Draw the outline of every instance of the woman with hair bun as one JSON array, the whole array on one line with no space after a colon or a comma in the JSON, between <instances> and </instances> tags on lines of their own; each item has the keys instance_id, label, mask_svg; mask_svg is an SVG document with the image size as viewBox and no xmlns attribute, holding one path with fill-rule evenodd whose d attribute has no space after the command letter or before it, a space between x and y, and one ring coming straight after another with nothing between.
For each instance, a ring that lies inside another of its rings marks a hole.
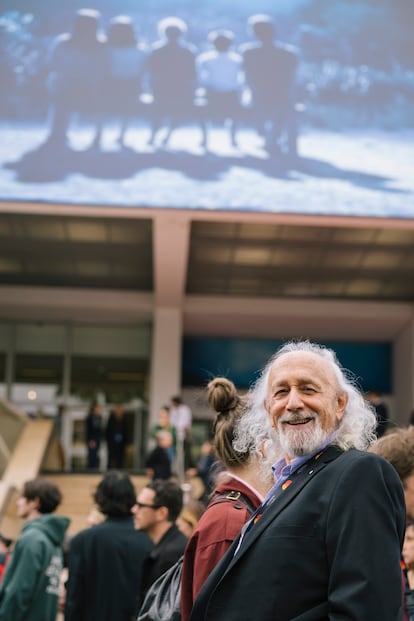
<instances>
[{"instance_id":1,"label":"woman with hair bun","mask_svg":"<svg viewBox=\"0 0 414 621\"><path fill-rule=\"evenodd\" d=\"M259 411L249 412L247 408L247 399L239 395L233 382L223 377L217 377L208 384L208 401L210 406L216 413L213 423L214 443L217 456L226 470L218 476L214 491L206 510L200 519L185 549L182 578L181 595L182 621L188 621L194 601L205 580L232 543L246 521L263 500L264 496L273 484L271 465L276 459L275 454L266 455L272 445L269 440L271 432L267 416L263 408ZM245 425L245 418L251 418L254 424Z\"/></svg>"}]
</instances>

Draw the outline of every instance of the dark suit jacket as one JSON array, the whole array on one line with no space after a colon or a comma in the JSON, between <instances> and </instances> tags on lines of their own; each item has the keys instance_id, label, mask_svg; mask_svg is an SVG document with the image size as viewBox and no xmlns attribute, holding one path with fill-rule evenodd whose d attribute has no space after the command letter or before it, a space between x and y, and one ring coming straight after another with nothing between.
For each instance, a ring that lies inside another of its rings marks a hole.
<instances>
[{"instance_id":1,"label":"dark suit jacket","mask_svg":"<svg viewBox=\"0 0 414 621\"><path fill-rule=\"evenodd\" d=\"M275 500L266 507L262 515L246 534L236 555L237 539L204 585L194 606L190 621L397 621L402 618L400 554L405 528L405 504L401 483L393 467L379 456L354 450L343 453L330 446L317 461L310 461Z\"/></svg>"},{"instance_id":2,"label":"dark suit jacket","mask_svg":"<svg viewBox=\"0 0 414 621\"><path fill-rule=\"evenodd\" d=\"M73 537L69 545L69 576L67 591L65 617L65 621L130 621L141 601L140 586L143 580L144 564L154 545L145 533L135 530L132 516L115 518L110 517L100 524L83 530Z\"/></svg>"}]
</instances>

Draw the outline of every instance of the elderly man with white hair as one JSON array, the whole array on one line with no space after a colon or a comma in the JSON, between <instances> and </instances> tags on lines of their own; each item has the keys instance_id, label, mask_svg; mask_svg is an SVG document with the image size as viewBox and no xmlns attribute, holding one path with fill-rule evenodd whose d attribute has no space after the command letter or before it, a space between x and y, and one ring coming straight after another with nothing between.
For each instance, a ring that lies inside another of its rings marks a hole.
<instances>
[{"instance_id":1,"label":"elderly man with white hair","mask_svg":"<svg viewBox=\"0 0 414 621\"><path fill-rule=\"evenodd\" d=\"M251 411L265 408L283 455L274 466L275 483L262 504L205 583L193 607L191 621L394 621L402 619L402 599L400 558L405 522L404 496L400 480L392 466L382 458L365 450L374 438L376 420L373 411L338 362L333 351L308 341L287 343L271 358L253 392Z\"/></svg>"}]
</instances>

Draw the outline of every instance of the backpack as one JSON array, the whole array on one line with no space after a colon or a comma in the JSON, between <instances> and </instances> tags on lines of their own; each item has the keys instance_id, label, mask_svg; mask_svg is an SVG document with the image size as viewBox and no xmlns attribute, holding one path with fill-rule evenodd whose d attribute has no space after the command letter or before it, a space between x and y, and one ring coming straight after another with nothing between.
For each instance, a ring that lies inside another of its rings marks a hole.
<instances>
[{"instance_id":1,"label":"backpack","mask_svg":"<svg viewBox=\"0 0 414 621\"><path fill-rule=\"evenodd\" d=\"M158 578L149 588L147 592L143 603L139 611L136 621L181 621L181 580L184 554L179 560ZM240 509L246 506L250 515L254 514L255 508L251 504L247 498L237 491L231 491L226 494L214 495L206 510L215 505L229 500L234 502L236 507Z\"/></svg>"}]
</instances>

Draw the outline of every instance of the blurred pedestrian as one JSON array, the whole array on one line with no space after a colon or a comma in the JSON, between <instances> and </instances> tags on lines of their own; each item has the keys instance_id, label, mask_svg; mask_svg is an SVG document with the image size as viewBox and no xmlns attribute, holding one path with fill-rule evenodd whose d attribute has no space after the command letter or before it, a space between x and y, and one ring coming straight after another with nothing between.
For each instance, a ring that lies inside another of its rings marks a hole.
<instances>
[{"instance_id":1,"label":"blurred pedestrian","mask_svg":"<svg viewBox=\"0 0 414 621\"><path fill-rule=\"evenodd\" d=\"M145 465L148 476L152 479L168 480L172 475L172 465L169 450L172 445L172 436L170 432L165 430L157 431L156 438L156 445L152 451L148 455L145 461Z\"/></svg>"},{"instance_id":2,"label":"blurred pedestrian","mask_svg":"<svg viewBox=\"0 0 414 621\"><path fill-rule=\"evenodd\" d=\"M100 449L102 433L102 408L99 403L93 402L85 421L86 427L87 462L87 469L95 469L99 468L100 462Z\"/></svg>"},{"instance_id":3,"label":"blurred pedestrian","mask_svg":"<svg viewBox=\"0 0 414 621\"><path fill-rule=\"evenodd\" d=\"M183 479L185 470L186 470L194 465L192 457L192 412L189 406L185 404L179 395L176 395L171 398L170 419L171 423L176 429L178 442L177 451L177 463L178 475L181 481Z\"/></svg>"},{"instance_id":4,"label":"blurred pedestrian","mask_svg":"<svg viewBox=\"0 0 414 621\"><path fill-rule=\"evenodd\" d=\"M122 469L124 466L127 441L128 428L124 408L122 404L116 404L114 409L110 414L107 423L105 431L108 455L108 469Z\"/></svg>"},{"instance_id":5,"label":"blurred pedestrian","mask_svg":"<svg viewBox=\"0 0 414 621\"><path fill-rule=\"evenodd\" d=\"M136 501L135 489L129 476L125 472L113 471L106 474L98 485L94 495L94 500L100 512L107 516L104 521L83 530L72 538L69 549L68 577L65 613L65 621L131 621L141 602L141 586L144 576L144 564L153 546L148 536L142 532L136 532L131 511Z\"/></svg>"},{"instance_id":6,"label":"blurred pedestrian","mask_svg":"<svg viewBox=\"0 0 414 621\"><path fill-rule=\"evenodd\" d=\"M17 516L25 520L21 534L17 540L3 577L0 593L0 621L56 621L59 592L60 577L63 567L63 541L70 521L66 516L52 515L63 499L61 492L55 483L40 477L25 482L17 501Z\"/></svg>"}]
</instances>

